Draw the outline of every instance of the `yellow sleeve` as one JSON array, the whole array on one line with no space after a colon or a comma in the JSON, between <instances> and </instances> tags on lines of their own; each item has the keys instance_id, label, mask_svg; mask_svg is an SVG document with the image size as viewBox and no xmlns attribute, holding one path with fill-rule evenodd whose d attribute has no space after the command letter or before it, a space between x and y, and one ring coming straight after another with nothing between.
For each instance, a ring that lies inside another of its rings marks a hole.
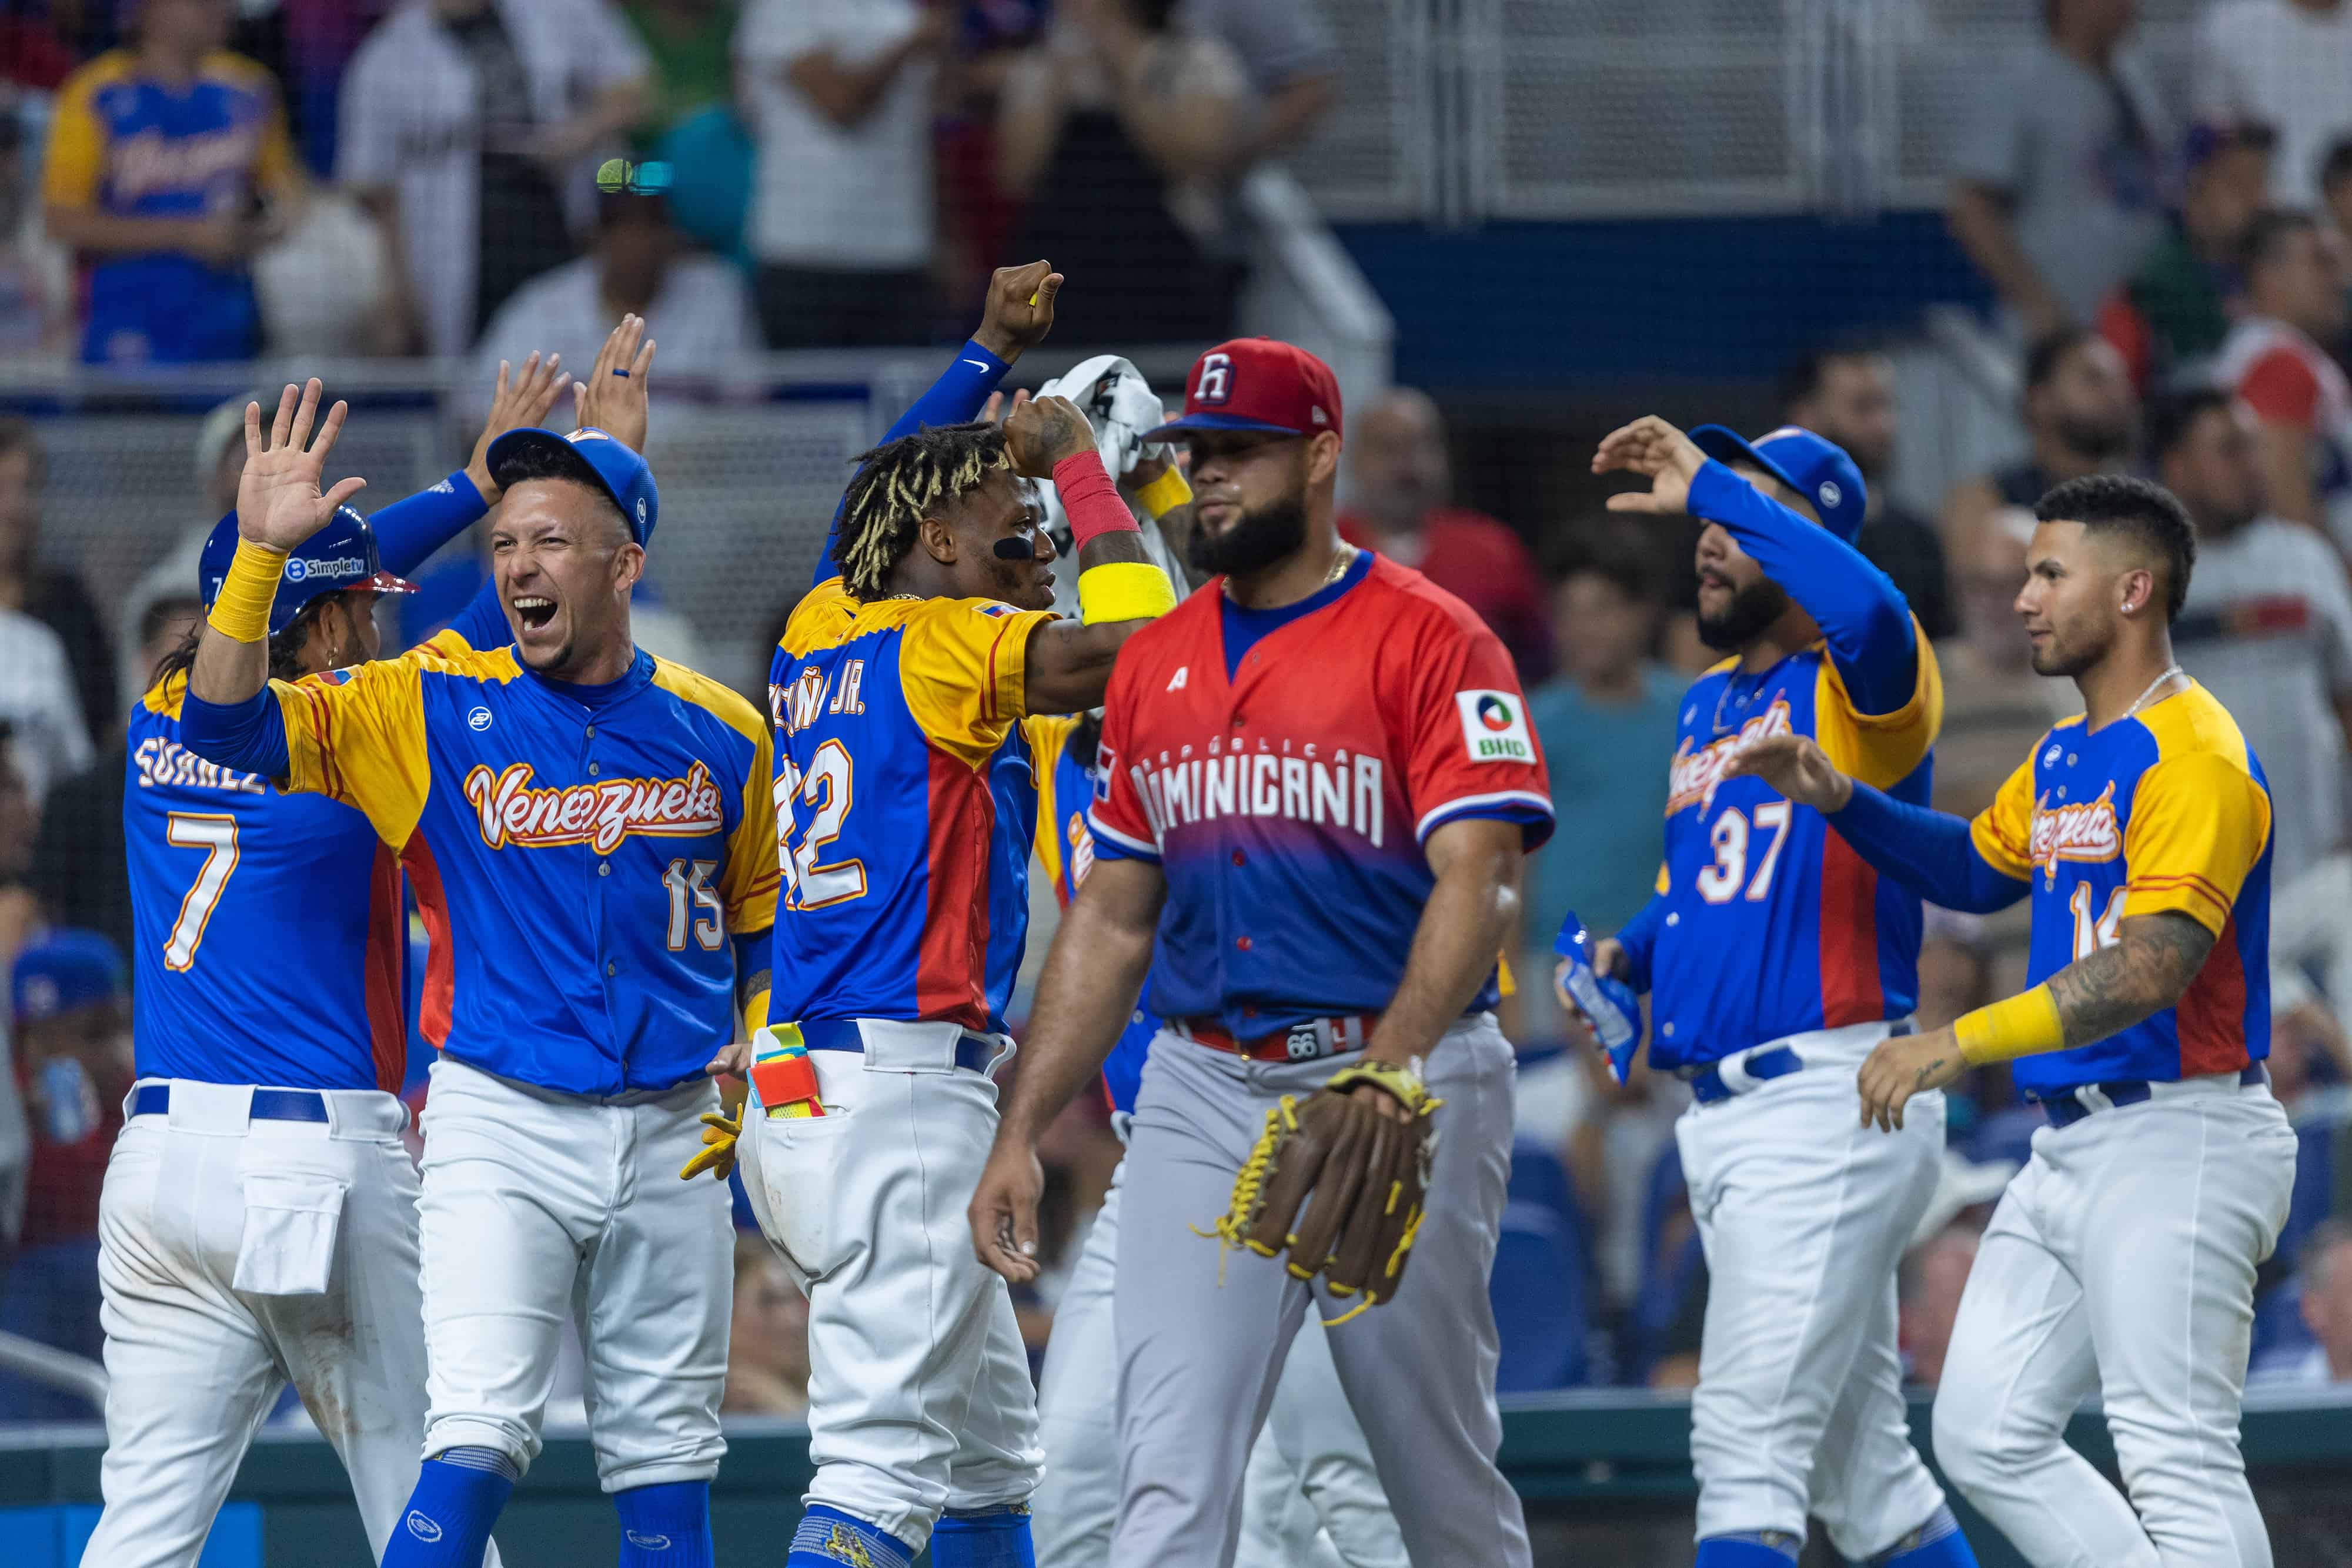
<instances>
[{"instance_id":1,"label":"yellow sleeve","mask_svg":"<svg viewBox=\"0 0 2352 1568\"><path fill-rule=\"evenodd\" d=\"M728 841L727 862L721 877L721 891L726 903L728 929L731 936L751 936L773 926L780 879L780 855L773 794L772 738L763 724L753 734L754 751L743 789L741 821Z\"/></svg>"},{"instance_id":2,"label":"yellow sleeve","mask_svg":"<svg viewBox=\"0 0 2352 1568\"><path fill-rule=\"evenodd\" d=\"M92 101L97 88L112 76L100 60L80 69L63 85L52 112L42 181L42 197L47 204L68 208L89 208L99 204L107 137Z\"/></svg>"},{"instance_id":3,"label":"yellow sleeve","mask_svg":"<svg viewBox=\"0 0 2352 1568\"><path fill-rule=\"evenodd\" d=\"M2142 775L2134 792L2123 847L2128 870L2123 918L2165 912L2185 913L2218 936L2227 923L2244 880L2268 841L2272 809L2265 790L2242 768L2214 751L2195 751L2158 762Z\"/></svg>"},{"instance_id":4,"label":"yellow sleeve","mask_svg":"<svg viewBox=\"0 0 2352 1568\"><path fill-rule=\"evenodd\" d=\"M430 770L421 696L421 659L413 653L397 660L375 662L294 683L271 682L285 724L289 761L287 789L321 794L362 810L385 843L396 850L404 846L415 827L430 792Z\"/></svg>"},{"instance_id":5,"label":"yellow sleeve","mask_svg":"<svg viewBox=\"0 0 2352 1568\"><path fill-rule=\"evenodd\" d=\"M1831 658L1822 657L1816 689L1816 738L1833 765L1849 775L1879 789L1889 789L1909 775L1927 756L1939 734L1944 704L1940 674L1931 643L1914 617L1916 665L1914 691L1902 707L1885 715L1859 714Z\"/></svg>"},{"instance_id":6,"label":"yellow sleeve","mask_svg":"<svg viewBox=\"0 0 2352 1568\"><path fill-rule=\"evenodd\" d=\"M1654 892L1660 895L1667 894L1671 887L1670 874L1666 863L1662 861L1654 883Z\"/></svg>"},{"instance_id":7,"label":"yellow sleeve","mask_svg":"<svg viewBox=\"0 0 2352 1568\"><path fill-rule=\"evenodd\" d=\"M999 602L982 600L932 600L914 607L905 622L899 657L900 682L910 713L931 743L976 769L984 765L1024 712L1026 647L1036 628L1055 619L1052 612L1022 612Z\"/></svg>"},{"instance_id":8,"label":"yellow sleeve","mask_svg":"<svg viewBox=\"0 0 2352 1568\"><path fill-rule=\"evenodd\" d=\"M2029 880L2033 870L2030 848L2033 808L2032 753L2026 761L2012 772L1997 792L1994 800L1970 822L1970 835L1977 852L1987 863L2013 879ZM2042 749L2038 740L2033 752Z\"/></svg>"},{"instance_id":9,"label":"yellow sleeve","mask_svg":"<svg viewBox=\"0 0 2352 1568\"><path fill-rule=\"evenodd\" d=\"M1061 831L1063 810L1055 793L1058 763L1068 737L1077 723L1076 716L1036 716L1022 721L1030 744L1039 802L1033 851L1048 883L1058 890L1062 858Z\"/></svg>"}]
</instances>

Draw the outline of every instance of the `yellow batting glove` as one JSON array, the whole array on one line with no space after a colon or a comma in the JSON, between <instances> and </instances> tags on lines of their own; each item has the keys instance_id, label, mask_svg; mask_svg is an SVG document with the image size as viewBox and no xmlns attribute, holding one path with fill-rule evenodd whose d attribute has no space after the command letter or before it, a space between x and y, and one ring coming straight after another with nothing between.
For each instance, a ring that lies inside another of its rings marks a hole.
<instances>
[{"instance_id":1,"label":"yellow batting glove","mask_svg":"<svg viewBox=\"0 0 2352 1568\"><path fill-rule=\"evenodd\" d=\"M699 1119L705 1129L701 1135L705 1147L679 1170L680 1180L690 1180L709 1170L722 1184L730 1177L735 1162L735 1145L740 1132L741 1110L748 1086L740 1080L722 1082L722 1111L704 1113Z\"/></svg>"}]
</instances>

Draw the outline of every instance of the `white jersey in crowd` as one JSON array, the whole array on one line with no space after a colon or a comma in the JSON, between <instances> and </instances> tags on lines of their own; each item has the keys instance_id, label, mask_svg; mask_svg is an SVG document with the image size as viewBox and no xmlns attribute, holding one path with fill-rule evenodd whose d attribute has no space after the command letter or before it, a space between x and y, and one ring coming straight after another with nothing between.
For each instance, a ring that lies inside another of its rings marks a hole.
<instances>
[{"instance_id":1,"label":"white jersey in crowd","mask_svg":"<svg viewBox=\"0 0 2352 1568\"><path fill-rule=\"evenodd\" d=\"M660 290L642 311L648 335L659 347L656 371L664 387L741 374L747 356L759 351L759 330L746 286L738 268L713 256L686 254L669 262ZM501 358L519 369L531 351L559 353L578 376L588 370L618 313L602 298L597 260L585 256L540 275L523 286L492 318L477 350L476 389L493 388Z\"/></svg>"},{"instance_id":2,"label":"white jersey in crowd","mask_svg":"<svg viewBox=\"0 0 2352 1568\"><path fill-rule=\"evenodd\" d=\"M14 727L9 752L33 801L39 803L51 785L88 768L95 756L64 646L54 631L38 620L13 611L0 610L0 720Z\"/></svg>"},{"instance_id":3,"label":"white jersey in crowd","mask_svg":"<svg viewBox=\"0 0 2352 1568\"><path fill-rule=\"evenodd\" d=\"M2320 166L2335 141L2352 133L2352 5L2321 9L2285 0L2230 0L2206 8L2198 25L2192 76L2195 110L2200 120L2257 122L2274 127L2279 137L2270 164L2271 196L2282 205L2317 207Z\"/></svg>"},{"instance_id":4,"label":"white jersey in crowd","mask_svg":"<svg viewBox=\"0 0 2352 1568\"><path fill-rule=\"evenodd\" d=\"M2307 377L2310 400L2309 427L2322 447L2315 466L2314 485L2331 532L2339 547L2352 546L2352 384L2331 357L2299 329L2267 317L2239 319L2224 341L2213 366L2214 383L2252 402L2258 413L2266 413L2250 382L2261 373L2260 389L2271 384L2267 372L2275 367Z\"/></svg>"}]
</instances>

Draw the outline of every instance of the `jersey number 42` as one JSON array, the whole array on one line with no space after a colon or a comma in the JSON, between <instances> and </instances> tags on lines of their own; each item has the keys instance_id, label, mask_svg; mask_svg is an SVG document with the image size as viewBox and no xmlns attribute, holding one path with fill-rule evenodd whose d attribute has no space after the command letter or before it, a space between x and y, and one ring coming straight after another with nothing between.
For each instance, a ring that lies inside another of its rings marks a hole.
<instances>
[{"instance_id":1,"label":"jersey number 42","mask_svg":"<svg viewBox=\"0 0 2352 1568\"><path fill-rule=\"evenodd\" d=\"M863 897L866 891L866 867L855 857L827 862L821 857L841 834L855 800L853 760L846 747L836 738L820 744L804 773L790 756L779 756L772 800L778 823L780 870L786 884L784 908L812 910ZM804 831L800 827L796 807L812 808Z\"/></svg>"}]
</instances>

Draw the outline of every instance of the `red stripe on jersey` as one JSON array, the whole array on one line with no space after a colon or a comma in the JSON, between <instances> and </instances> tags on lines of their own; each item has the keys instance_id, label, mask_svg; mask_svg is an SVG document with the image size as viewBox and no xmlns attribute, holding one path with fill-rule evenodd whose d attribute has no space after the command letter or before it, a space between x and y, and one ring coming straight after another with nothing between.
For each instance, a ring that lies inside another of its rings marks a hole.
<instances>
[{"instance_id":1,"label":"red stripe on jersey","mask_svg":"<svg viewBox=\"0 0 2352 1568\"><path fill-rule=\"evenodd\" d=\"M1886 1009L1879 975L1877 921L1875 908L1876 873L1833 830L1823 834L1819 924L1820 981L1823 1029L1883 1019Z\"/></svg>"},{"instance_id":2,"label":"red stripe on jersey","mask_svg":"<svg viewBox=\"0 0 2352 1568\"><path fill-rule=\"evenodd\" d=\"M2180 1075L2185 1078L2241 1070L2250 1062L2245 1041L2246 979L2233 915L2224 927L2194 979L2175 1008L2175 1023L2180 1055Z\"/></svg>"},{"instance_id":3,"label":"red stripe on jersey","mask_svg":"<svg viewBox=\"0 0 2352 1568\"><path fill-rule=\"evenodd\" d=\"M985 964L990 930L986 884L988 854L993 823L993 803L983 775L936 747L929 750L928 899L921 927L916 981L916 1009L919 1019L952 1021L975 1030L986 1029Z\"/></svg>"},{"instance_id":4,"label":"red stripe on jersey","mask_svg":"<svg viewBox=\"0 0 2352 1568\"><path fill-rule=\"evenodd\" d=\"M406 1038L404 1017L404 923L400 863L381 840L375 845L370 881L370 919L366 942L363 988L377 1086L384 1092L397 1093L404 1079Z\"/></svg>"},{"instance_id":5,"label":"red stripe on jersey","mask_svg":"<svg viewBox=\"0 0 2352 1568\"><path fill-rule=\"evenodd\" d=\"M428 958L420 1003L420 1029L426 1040L437 1049L444 1046L451 1026L454 991L454 964L448 908L440 873L425 839L420 834L412 837L400 858L415 888L418 907L428 936Z\"/></svg>"}]
</instances>

